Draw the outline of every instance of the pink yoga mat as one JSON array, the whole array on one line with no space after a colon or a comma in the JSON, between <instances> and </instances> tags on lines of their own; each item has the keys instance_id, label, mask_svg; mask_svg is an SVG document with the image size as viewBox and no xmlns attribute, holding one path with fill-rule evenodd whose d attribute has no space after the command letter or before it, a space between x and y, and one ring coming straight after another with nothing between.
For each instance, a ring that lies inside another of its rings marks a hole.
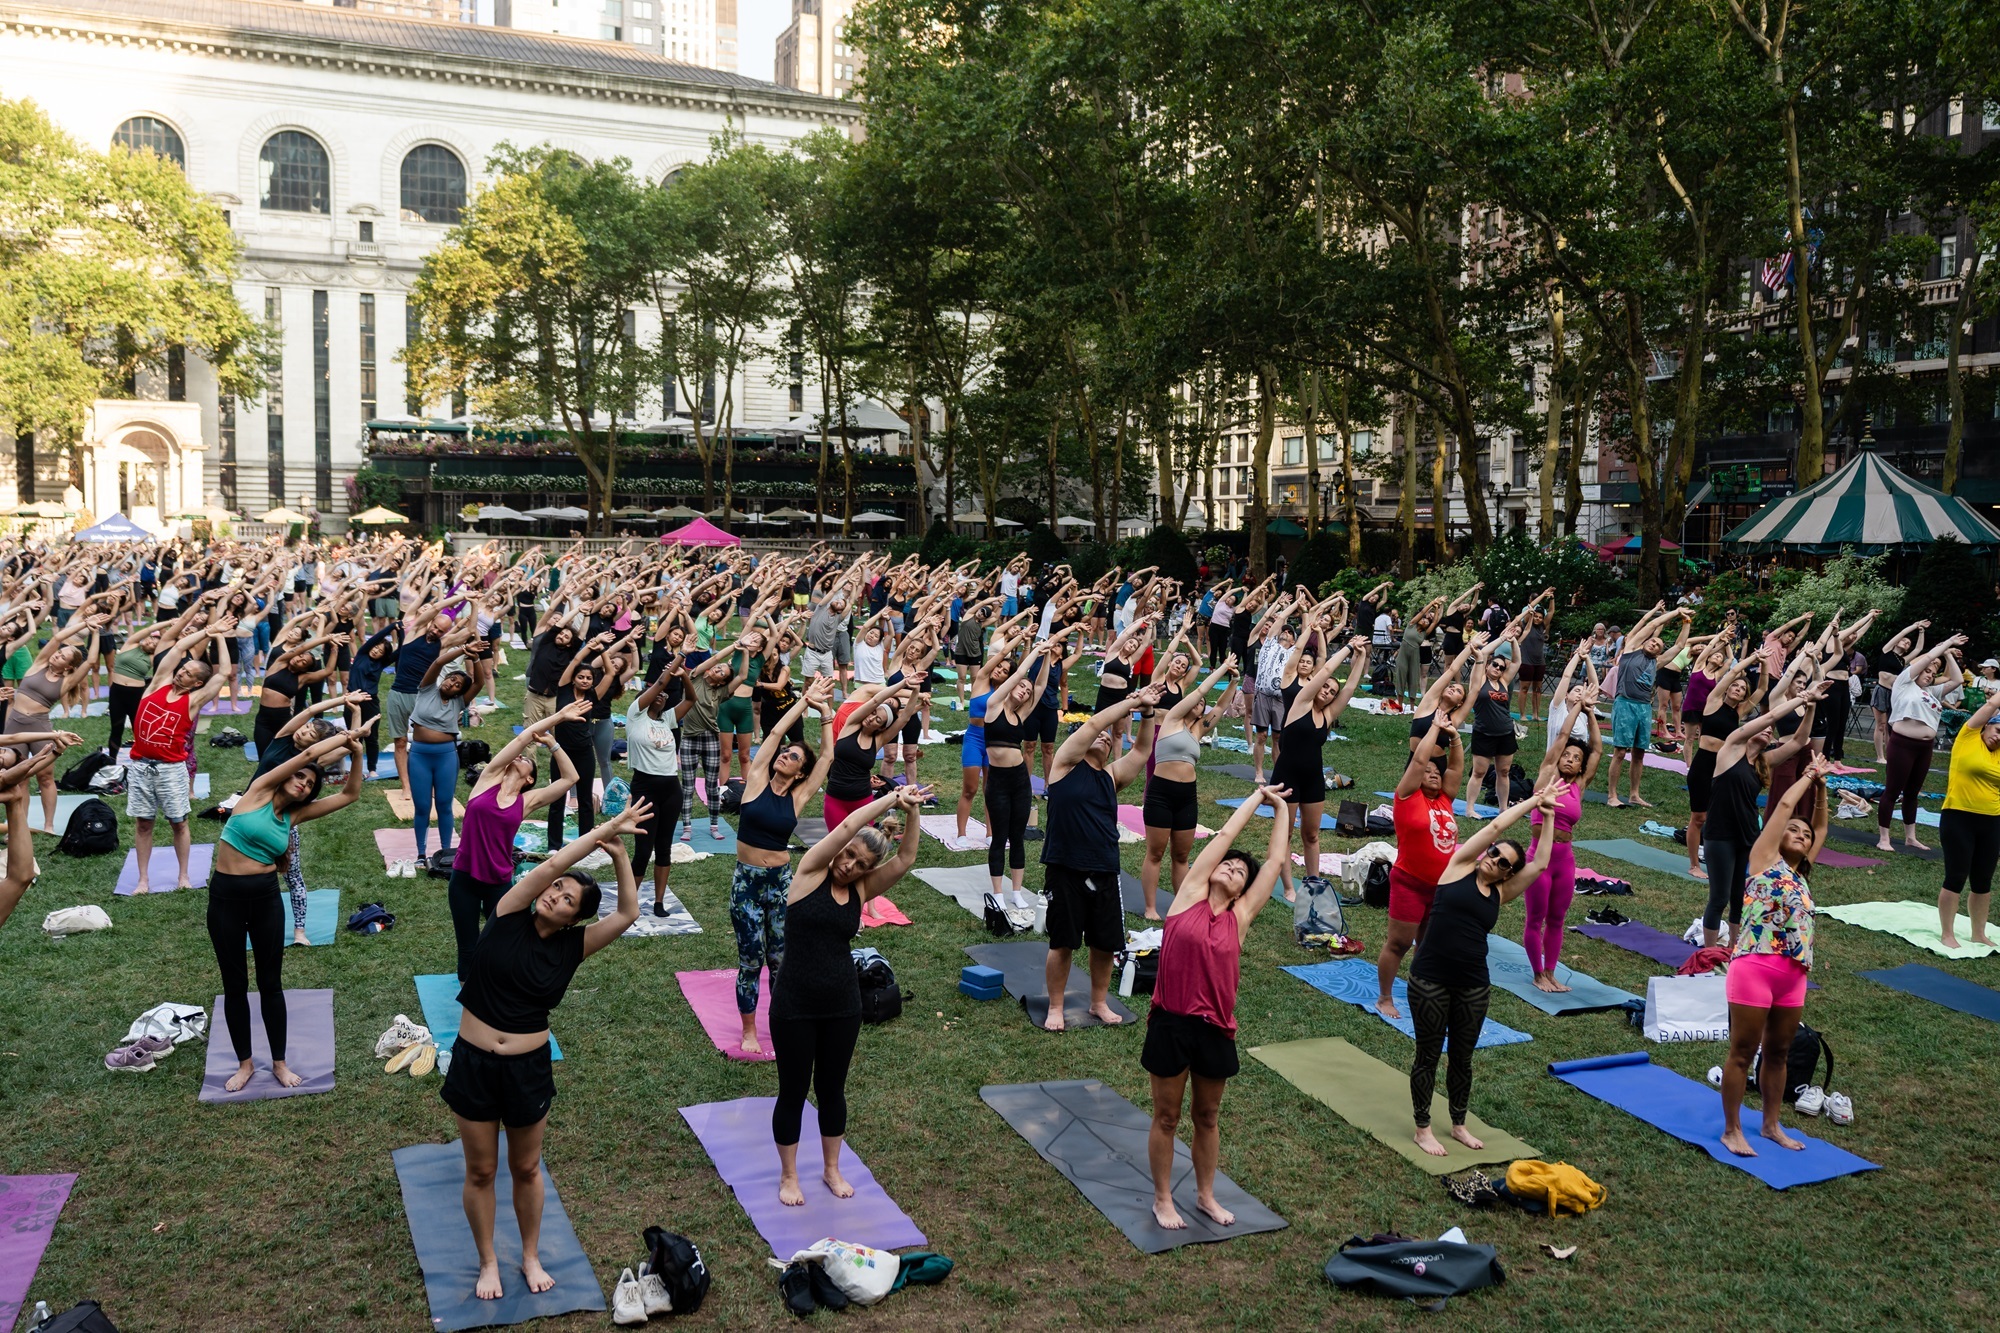
<instances>
[{"instance_id":1,"label":"pink yoga mat","mask_svg":"<svg viewBox=\"0 0 2000 1333\"><path fill-rule=\"evenodd\" d=\"M676 977L683 993L712 1043L727 1057L741 1061L770 1061L774 1059L769 1027L770 977L768 970L761 973L756 1016L756 1029L762 1053L747 1053L742 1049L740 1016L735 999L736 969L722 969L677 972Z\"/></svg>"},{"instance_id":2,"label":"pink yoga mat","mask_svg":"<svg viewBox=\"0 0 2000 1333\"><path fill-rule=\"evenodd\" d=\"M415 860L417 853L414 830L410 828L398 827L394 828L378 828L374 830L375 839L385 862L385 869L394 862Z\"/></svg>"},{"instance_id":3,"label":"pink yoga mat","mask_svg":"<svg viewBox=\"0 0 2000 1333\"><path fill-rule=\"evenodd\" d=\"M1816 859L1819 865L1835 868L1864 868L1882 865L1887 863L1881 859L1851 855L1828 849L1821 852Z\"/></svg>"},{"instance_id":4,"label":"pink yoga mat","mask_svg":"<svg viewBox=\"0 0 2000 1333\"><path fill-rule=\"evenodd\" d=\"M1659 755L1649 752L1644 757L1645 766L1664 770L1683 775L1689 773L1687 761Z\"/></svg>"},{"instance_id":5,"label":"pink yoga mat","mask_svg":"<svg viewBox=\"0 0 2000 1333\"><path fill-rule=\"evenodd\" d=\"M913 923L886 895L872 900L862 915L860 924L864 928L887 926L907 926Z\"/></svg>"},{"instance_id":6,"label":"pink yoga mat","mask_svg":"<svg viewBox=\"0 0 2000 1333\"><path fill-rule=\"evenodd\" d=\"M179 869L176 853L170 841L163 843L156 841L148 866L149 876L149 894L174 891L178 886ZM205 885L211 873L215 843L195 843L190 847L189 868L190 883L195 886ZM129 850L114 889L116 896L133 896L138 882L137 849Z\"/></svg>"},{"instance_id":7,"label":"pink yoga mat","mask_svg":"<svg viewBox=\"0 0 2000 1333\"><path fill-rule=\"evenodd\" d=\"M58 1218L77 1177L73 1174L0 1177L0 1333L13 1329L30 1290L30 1286Z\"/></svg>"}]
</instances>

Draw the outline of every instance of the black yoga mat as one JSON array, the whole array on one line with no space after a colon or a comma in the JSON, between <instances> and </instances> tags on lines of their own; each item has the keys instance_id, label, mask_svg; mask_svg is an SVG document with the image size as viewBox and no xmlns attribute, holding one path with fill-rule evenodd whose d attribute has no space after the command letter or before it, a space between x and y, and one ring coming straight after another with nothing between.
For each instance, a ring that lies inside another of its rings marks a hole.
<instances>
[{"instance_id":1,"label":"black yoga mat","mask_svg":"<svg viewBox=\"0 0 2000 1333\"><path fill-rule=\"evenodd\" d=\"M981 1098L1141 1251L1152 1255L1190 1244L1214 1242L1287 1228L1285 1220L1219 1172L1214 1186L1217 1203L1235 1215L1234 1224L1224 1227L1196 1208L1192 1158L1186 1144L1176 1140L1172 1196L1186 1227L1172 1232L1159 1226L1152 1213L1153 1188L1147 1161L1150 1115L1095 1079L982 1087Z\"/></svg>"},{"instance_id":2,"label":"black yoga mat","mask_svg":"<svg viewBox=\"0 0 2000 1333\"><path fill-rule=\"evenodd\" d=\"M1048 1003L1045 968L1049 948L1044 942L1019 941L969 946L963 951L977 963L1000 970L1007 993L1022 1002L1034 1027L1041 1028L1047 1019ZM1064 1020L1066 1029L1104 1026L1090 1011L1089 974L1073 962L1065 990ZM1109 1007L1127 1024L1136 1024L1138 1018L1122 1003L1115 990L1108 995Z\"/></svg>"},{"instance_id":3,"label":"black yoga mat","mask_svg":"<svg viewBox=\"0 0 2000 1333\"><path fill-rule=\"evenodd\" d=\"M1143 887L1137 876L1120 871L1121 900L1124 910L1129 914L1144 915ZM1163 882L1155 888L1156 911L1161 917L1165 916L1173 901L1174 895L1169 883ZM1166 867L1162 865L1162 881L1170 880Z\"/></svg>"},{"instance_id":4,"label":"black yoga mat","mask_svg":"<svg viewBox=\"0 0 2000 1333\"><path fill-rule=\"evenodd\" d=\"M1829 837L1843 841L1876 847L1878 834L1834 825L1829 828ZM1927 861L1942 861L1942 852L1935 848L1929 848L1921 851L1907 847L1902 840L1901 832L1897 831L1892 837L1892 846L1896 855L1917 857Z\"/></svg>"}]
</instances>

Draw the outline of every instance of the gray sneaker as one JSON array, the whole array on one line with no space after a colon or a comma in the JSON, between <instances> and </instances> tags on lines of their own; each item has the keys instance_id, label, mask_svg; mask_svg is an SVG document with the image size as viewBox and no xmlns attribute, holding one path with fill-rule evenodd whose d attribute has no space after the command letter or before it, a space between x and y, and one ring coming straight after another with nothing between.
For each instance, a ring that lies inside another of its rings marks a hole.
<instances>
[{"instance_id":1,"label":"gray sneaker","mask_svg":"<svg viewBox=\"0 0 2000 1333\"><path fill-rule=\"evenodd\" d=\"M134 1044L120 1047L107 1054L103 1061L109 1072L149 1072L156 1067L156 1059L153 1054Z\"/></svg>"},{"instance_id":2,"label":"gray sneaker","mask_svg":"<svg viewBox=\"0 0 2000 1333\"><path fill-rule=\"evenodd\" d=\"M163 1059L172 1054L175 1049L173 1042L165 1037L149 1034L127 1043L127 1049L141 1050L149 1054L156 1060Z\"/></svg>"}]
</instances>

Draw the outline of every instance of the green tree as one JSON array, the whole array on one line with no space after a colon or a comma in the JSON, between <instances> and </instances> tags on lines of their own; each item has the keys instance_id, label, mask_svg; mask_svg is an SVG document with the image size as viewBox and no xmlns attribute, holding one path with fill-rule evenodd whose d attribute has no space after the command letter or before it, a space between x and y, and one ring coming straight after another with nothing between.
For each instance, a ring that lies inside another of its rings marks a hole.
<instances>
[{"instance_id":1,"label":"green tree","mask_svg":"<svg viewBox=\"0 0 2000 1333\"><path fill-rule=\"evenodd\" d=\"M1933 541L1924 551L1906 586L1901 614L1907 622L1925 618L1932 621L1927 640L1933 645L1950 634L1963 633L1971 640L1960 660L1972 661L2000 649L2000 606L1996 600L1990 568L1982 564L1965 544L1949 536Z\"/></svg>"}]
</instances>

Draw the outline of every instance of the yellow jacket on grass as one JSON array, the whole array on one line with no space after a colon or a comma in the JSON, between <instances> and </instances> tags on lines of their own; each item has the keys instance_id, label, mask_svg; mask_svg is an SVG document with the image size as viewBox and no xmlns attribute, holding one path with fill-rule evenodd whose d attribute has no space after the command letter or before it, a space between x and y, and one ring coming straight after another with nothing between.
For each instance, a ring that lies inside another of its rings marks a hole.
<instances>
[{"instance_id":1,"label":"yellow jacket on grass","mask_svg":"<svg viewBox=\"0 0 2000 1333\"><path fill-rule=\"evenodd\" d=\"M1569 1164L1529 1159L1515 1161L1507 1168L1506 1183L1510 1191L1522 1197L1545 1201L1551 1216L1566 1212L1582 1214L1601 1205L1608 1194L1606 1189Z\"/></svg>"}]
</instances>

